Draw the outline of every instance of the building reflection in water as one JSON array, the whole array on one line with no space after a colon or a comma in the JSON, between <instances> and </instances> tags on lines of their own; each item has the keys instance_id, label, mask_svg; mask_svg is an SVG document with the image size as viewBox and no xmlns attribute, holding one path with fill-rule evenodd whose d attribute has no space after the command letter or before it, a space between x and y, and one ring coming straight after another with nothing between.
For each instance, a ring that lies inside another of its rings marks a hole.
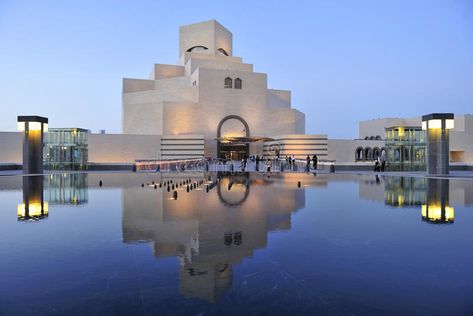
<instances>
[{"instance_id":1,"label":"building reflection in water","mask_svg":"<svg viewBox=\"0 0 473 316\"><path fill-rule=\"evenodd\" d=\"M35 221L47 218L49 214L49 205L77 205L87 203L87 174L83 173L64 173L62 174L52 174L45 176L24 176L22 180L23 182L23 203L19 204L17 208L18 218L19 221L26 221L31 220Z\"/></svg>"},{"instance_id":2,"label":"building reflection in water","mask_svg":"<svg viewBox=\"0 0 473 316\"><path fill-rule=\"evenodd\" d=\"M253 254L256 249L261 249L267 247L267 236L269 231L286 230L291 229L291 214L305 206L305 193L303 189L297 189L292 178L291 186L285 186L286 179L282 176L267 178L248 173L232 176L219 174L217 187L208 193L204 190L190 192L180 191L178 201L172 200L166 190L161 190L156 194L140 187L123 188L123 238L125 243L148 242L153 244L155 258L177 256L180 260L180 291L185 297L198 298L214 302L227 290L232 287L233 275L232 265Z\"/></svg>"},{"instance_id":3,"label":"building reflection in water","mask_svg":"<svg viewBox=\"0 0 473 316\"><path fill-rule=\"evenodd\" d=\"M88 203L88 191L87 182L88 178L86 173L63 173L61 174L52 174L45 176L46 198L50 205L78 205Z\"/></svg>"},{"instance_id":4,"label":"building reflection in water","mask_svg":"<svg viewBox=\"0 0 473 316\"><path fill-rule=\"evenodd\" d=\"M40 220L48 217L49 210L48 209L48 202L44 201L43 192L43 176L25 176L22 178L23 186L23 203L18 204L17 210L18 220L21 221L36 220Z\"/></svg>"},{"instance_id":5,"label":"building reflection in water","mask_svg":"<svg viewBox=\"0 0 473 316\"><path fill-rule=\"evenodd\" d=\"M422 220L432 223L453 223L454 219L454 208L449 205L449 180L445 179L428 179L427 182L428 186L427 195L427 202L422 205Z\"/></svg>"},{"instance_id":6,"label":"building reflection in water","mask_svg":"<svg viewBox=\"0 0 473 316\"><path fill-rule=\"evenodd\" d=\"M407 208L408 207L415 207L421 209L422 220L432 223L453 223L454 219L454 209L449 204L449 194L450 188L448 179L435 179L419 177L394 177L392 176L385 179L385 204L390 206Z\"/></svg>"}]
</instances>

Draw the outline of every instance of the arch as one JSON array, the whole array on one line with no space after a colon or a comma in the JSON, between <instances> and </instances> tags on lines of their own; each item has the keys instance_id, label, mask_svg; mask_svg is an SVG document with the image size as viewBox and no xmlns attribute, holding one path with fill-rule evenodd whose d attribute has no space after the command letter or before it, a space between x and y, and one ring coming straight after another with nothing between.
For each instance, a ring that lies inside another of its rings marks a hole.
<instances>
[{"instance_id":1,"label":"arch","mask_svg":"<svg viewBox=\"0 0 473 316\"><path fill-rule=\"evenodd\" d=\"M196 46L194 46L188 49L187 52L196 52L208 50L208 48L204 46L198 45Z\"/></svg>"},{"instance_id":2,"label":"arch","mask_svg":"<svg viewBox=\"0 0 473 316\"><path fill-rule=\"evenodd\" d=\"M364 150L364 154L365 160L371 160L372 158L372 151L370 147L366 147Z\"/></svg>"},{"instance_id":3,"label":"arch","mask_svg":"<svg viewBox=\"0 0 473 316\"><path fill-rule=\"evenodd\" d=\"M222 174L220 171L217 175L219 181L217 187L217 192L219 200L222 204L228 207L237 207L243 204L247 199L249 195L250 191L250 186L249 173L247 172L241 174L229 176ZM242 196L238 200L232 201L228 200L225 196L225 192L230 192L233 183L244 185L244 191ZM223 186L225 183L224 179L228 180L230 181L229 185L226 190Z\"/></svg>"},{"instance_id":4,"label":"arch","mask_svg":"<svg viewBox=\"0 0 473 316\"><path fill-rule=\"evenodd\" d=\"M217 51L219 53L222 55L226 56L230 56L229 55L226 51L226 50L222 48L218 48Z\"/></svg>"},{"instance_id":5,"label":"arch","mask_svg":"<svg viewBox=\"0 0 473 316\"><path fill-rule=\"evenodd\" d=\"M245 135L246 137L250 137L250 131L248 123L241 117L237 115L229 115L225 117L219 122L219 123L217 127L217 138L220 139L221 135L221 130L223 125L226 121L231 119L235 119L241 122L243 125L245 129ZM219 140L217 140L217 157L220 157L220 153L223 146ZM246 150L246 156L250 155L249 154L249 144L245 144Z\"/></svg>"},{"instance_id":6,"label":"arch","mask_svg":"<svg viewBox=\"0 0 473 316\"><path fill-rule=\"evenodd\" d=\"M370 140L374 140L376 138L374 136L370 136L369 138Z\"/></svg>"},{"instance_id":7,"label":"arch","mask_svg":"<svg viewBox=\"0 0 473 316\"><path fill-rule=\"evenodd\" d=\"M234 88L237 89L242 89L242 80L240 78L236 78L234 81Z\"/></svg>"},{"instance_id":8,"label":"arch","mask_svg":"<svg viewBox=\"0 0 473 316\"><path fill-rule=\"evenodd\" d=\"M367 140L369 139L369 136L365 136L364 139Z\"/></svg>"},{"instance_id":9,"label":"arch","mask_svg":"<svg viewBox=\"0 0 473 316\"><path fill-rule=\"evenodd\" d=\"M355 151L355 161L363 160L364 154L364 152L363 147L358 147Z\"/></svg>"},{"instance_id":10,"label":"arch","mask_svg":"<svg viewBox=\"0 0 473 316\"><path fill-rule=\"evenodd\" d=\"M379 135L378 135L374 138L377 140L381 140L381 136Z\"/></svg>"},{"instance_id":11,"label":"arch","mask_svg":"<svg viewBox=\"0 0 473 316\"><path fill-rule=\"evenodd\" d=\"M378 147L374 147L373 150L373 160L378 160L376 159L380 156L381 152Z\"/></svg>"},{"instance_id":12,"label":"arch","mask_svg":"<svg viewBox=\"0 0 473 316\"><path fill-rule=\"evenodd\" d=\"M232 84L233 82L231 78L230 77L226 77L224 80L224 88L232 88Z\"/></svg>"}]
</instances>

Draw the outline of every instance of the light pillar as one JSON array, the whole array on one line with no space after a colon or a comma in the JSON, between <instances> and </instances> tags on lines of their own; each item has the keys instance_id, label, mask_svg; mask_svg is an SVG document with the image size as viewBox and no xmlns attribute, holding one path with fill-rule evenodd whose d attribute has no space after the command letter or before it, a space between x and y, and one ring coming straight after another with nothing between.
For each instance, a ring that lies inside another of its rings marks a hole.
<instances>
[{"instance_id":1,"label":"light pillar","mask_svg":"<svg viewBox=\"0 0 473 316\"><path fill-rule=\"evenodd\" d=\"M23 203L18 205L17 209L19 221L38 220L43 219L48 217L48 202L44 202L43 189L43 180L44 182L43 176L23 176Z\"/></svg>"},{"instance_id":2,"label":"light pillar","mask_svg":"<svg viewBox=\"0 0 473 316\"><path fill-rule=\"evenodd\" d=\"M23 131L23 174L39 174L43 173L43 133L48 130L48 118L37 116L18 116L17 122L19 131Z\"/></svg>"},{"instance_id":3,"label":"light pillar","mask_svg":"<svg viewBox=\"0 0 473 316\"><path fill-rule=\"evenodd\" d=\"M437 174L444 175L449 173L449 130L454 128L454 113L433 113L422 116L422 129L426 130L427 138L427 152L426 161L428 174L436 175Z\"/></svg>"},{"instance_id":4,"label":"light pillar","mask_svg":"<svg viewBox=\"0 0 473 316\"><path fill-rule=\"evenodd\" d=\"M440 224L447 223L454 223L454 208L449 205L449 179L433 179L429 178L427 181L427 199L426 204L422 204L422 219L427 222Z\"/></svg>"}]
</instances>

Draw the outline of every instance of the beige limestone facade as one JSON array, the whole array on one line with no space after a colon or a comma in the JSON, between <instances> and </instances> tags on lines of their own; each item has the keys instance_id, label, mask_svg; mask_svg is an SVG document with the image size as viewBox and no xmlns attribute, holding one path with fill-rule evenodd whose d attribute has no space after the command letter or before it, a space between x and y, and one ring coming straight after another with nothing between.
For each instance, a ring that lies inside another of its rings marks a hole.
<instances>
[{"instance_id":1,"label":"beige limestone facade","mask_svg":"<svg viewBox=\"0 0 473 316\"><path fill-rule=\"evenodd\" d=\"M216 21L212 20L180 27L179 63L175 65L154 64L149 79L136 79L124 78L123 83L123 103L122 107L123 119L122 129L124 134L141 135L204 135L204 155L214 157L229 156L230 152L239 150L236 143L243 143L242 138L250 139L273 138L277 135L305 134L305 114L291 107L291 91L268 89L267 74L254 72L252 64L244 63L242 58L233 56L233 34ZM262 154L263 144L254 144L248 145L247 154ZM223 142L224 137L239 138L230 142ZM235 147L221 150L224 146ZM298 154L307 154L299 150Z\"/></svg>"}]
</instances>

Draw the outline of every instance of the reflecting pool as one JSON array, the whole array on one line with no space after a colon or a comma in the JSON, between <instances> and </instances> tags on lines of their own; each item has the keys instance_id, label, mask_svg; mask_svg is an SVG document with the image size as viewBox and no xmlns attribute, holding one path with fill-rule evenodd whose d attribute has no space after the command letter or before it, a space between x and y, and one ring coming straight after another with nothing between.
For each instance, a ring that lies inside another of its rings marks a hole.
<instances>
[{"instance_id":1,"label":"reflecting pool","mask_svg":"<svg viewBox=\"0 0 473 316\"><path fill-rule=\"evenodd\" d=\"M138 174L134 173L67 173L33 177L0 176L0 315L341 315L473 315L473 181L341 174L283 174L267 176L247 172L235 175L211 173Z\"/></svg>"}]
</instances>

